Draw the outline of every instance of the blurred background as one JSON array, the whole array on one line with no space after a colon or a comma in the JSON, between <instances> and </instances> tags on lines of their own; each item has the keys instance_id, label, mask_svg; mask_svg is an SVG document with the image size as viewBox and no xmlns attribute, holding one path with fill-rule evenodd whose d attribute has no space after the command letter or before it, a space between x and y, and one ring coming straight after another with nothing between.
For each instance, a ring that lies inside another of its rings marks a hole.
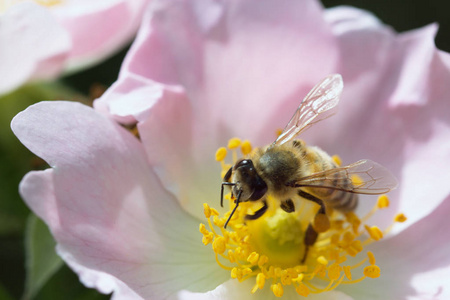
<instances>
[{"instance_id":1,"label":"blurred background","mask_svg":"<svg viewBox=\"0 0 450 300\"><path fill-rule=\"evenodd\" d=\"M4 96L0 101L0 300L19 299L75 299L79 300L110 299L110 295L102 295L94 290L87 289L80 284L77 276L56 257L42 253L42 249L54 248L54 242L46 232L46 226L30 215L29 209L25 206L18 193L18 185L22 177L30 170L46 168L46 164L24 148L11 132L9 125L12 117L30 105L41 100L55 98L54 90L59 88L58 83L45 86L38 89L32 86L22 88L11 95ZM433 0L429 1L413 0L322 0L324 6L350 5L371 11L384 22L400 32L421 27L436 22L441 26L436 39L437 48L450 52L450 12L447 0ZM62 83L70 86L73 90L73 99L88 103L101 94L103 90L114 82L127 49L123 50L101 64L85 71L61 79ZM22 101L15 101L18 97ZM29 272L27 277L27 263Z\"/></svg>"}]
</instances>

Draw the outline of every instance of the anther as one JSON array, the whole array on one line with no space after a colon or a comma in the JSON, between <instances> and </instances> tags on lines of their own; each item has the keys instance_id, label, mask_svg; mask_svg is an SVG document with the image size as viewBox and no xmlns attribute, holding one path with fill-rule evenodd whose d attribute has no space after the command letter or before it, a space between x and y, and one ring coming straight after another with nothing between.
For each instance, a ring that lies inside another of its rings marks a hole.
<instances>
[{"instance_id":1,"label":"anther","mask_svg":"<svg viewBox=\"0 0 450 300\"><path fill-rule=\"evenodd\" d=\"M218 236L214 239L213 243L212 248L213 246L213 251L218 254L222 254L225 252L226 248L226 241L224 237Z\"/></svg>"},{"instance_id":2,"label":"anther","mask_svg":"<svg viewBox=\"0 0 450 300\"><path fill-rule=\"evenodd\" d=\"M211 209L209 205L207 203L203 203L204 210L204 214L207 219L209 219L211 216Z\"/></svg>"},{"instance_id":3,"label":"anther","mask_svg":"<svg viewBox=\"0 0 450 300\"><path fill-rule=\"evenodd\" d=\"M219 148L216 152L216 155L215 156L216 160L220 162L224 160L227 154L227 149L224 147Z\"/></svg>"},{"instance_id":4,"label":"anther","mask_svg":"<svg viewBox=\"0 0 450 300\"><path fill-rule=\"evenodd\" d=\"M296 287L296 292L300 295L304 297L307 297L310 293L309 289L305 284L301 283Z\"/></svg>"},{"instance_id":5,"label":"anther","mask_svg":"<svg viewBox=\"0 0 450 300\"><path fill-rule=\"evenodd\" d=\"M244 140L246 141L242 142L241 149L241 153L242 151L243 155L247 155L251 153L252 149L251 143L247 140Z\"/></svg>"},{"instance_id":6,"label":"anther","mask_svg":"<svg viewBox=\"0 0 450 300\"><path fill-rule=\"evenodd\" d=\"M371 278L376 278L380 276L381 271L379 267L375 265L371 265L364 268L364 275Z\"/></svg>"},{"instance_id":7,"label":"anther","mask_svg":"<svg viewBox=\"0 0 450 300\"><path fill-rule=\"evenodd\" d=\"M381 209L389 207L389 203L390 204L388 196L383 194L378 197L377 206L380 210Z\"/></svg>"},{"instance_id":8,"label":"anther","mask_svg":"<svg viewBox=\"0 0 450 300\"><path fill-rule=\"evenodd\" d=\"M406 221L407 219L407 217L402 213L400 213L396 215L394 219L395 222L397 222L401 223Z\"/></svg>"},{"instance_id":9,"label":"anther","mask_svg":"<svg viewBox=\"0 0 450 300\"><path fill-rule=\"evenodd\" d=\"M259 254L257 252L253 252L248 256L247 261L249 262L253 265L256 265L258 262L259 258Z\"/></svg>"},{"instance_id":10,"label":"anther","mask_svg":"<svg viewBox=\"0 0 450 300\"><path fill-rule=\"evenodd\" d=\"M228 148L231 149L235 149L241 145L241 140L238 138L231 138L228 143Z\"/></svg>"},{"instance_id":11,"label":"anther","mask_svg":"<svg viewBox=\"0 0 450 300\"><path fill-rule=\"evenodd\" d=\"M367 253L369 260L369 262L371 265L375 265L376 261L374 254L370 251L367 252Z\"/></svg>"},{"instance_id":12,"label":"anther","mask_svg":"<svg viewBox=\"0 0 450 300\"><path fill-rule=\"evenodd\" d=\"M383 238L383 232L376 226L374 226L370 227L366 225L364 226L367 232L369 233L370 237L376 241L377 241Z\"/></svg>"},{"instance_id":13,"label":"anther","mask_svg":"<svg viewBox=\"0 0 450 300\"><path fill-rule=\"evenodd\" d=\"M342 161L340 157L338 155L334 155L331 157L333 161L337 166L341 166L342 165Z\"/></svg>"},{"instance_id":14,"label":"anther","mask_svg":"<svg viewBox=\"0 0 450 300\"><path fill-rule=\"evenodd\" d=\"M271 289L275 296L278 297L282 297L284 293L283 287L281 283L279 283L271 285Z\"/></svg>"}]
</instances>

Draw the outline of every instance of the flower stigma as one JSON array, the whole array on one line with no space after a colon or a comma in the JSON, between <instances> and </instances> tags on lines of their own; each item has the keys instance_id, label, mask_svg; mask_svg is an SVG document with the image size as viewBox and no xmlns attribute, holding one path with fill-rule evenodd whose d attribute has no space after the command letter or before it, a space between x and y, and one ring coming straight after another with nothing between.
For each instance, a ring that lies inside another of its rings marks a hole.
<instances>
[{"instance_id":1,"label":"flower stigma","mask_svg":"<svg viewBox=\"0 0 450 300\"><path fill-rule=\"evenodd\" d=\"M301 198L297 199L295 212L288 213L280 208L280 201L268 194L266 198L269 208L262 216L254 220L246 220L246 215L253 214L262 206L261 201L240 202L229 222L226 230L224 226L235 206L235 199L230 192L223 196L228 204L228 211L222 215L208 204L204 202L204 214L208 223L200 225L199 231L203 236L202 241L204 245L211 245L217 264L222 268L230 272L230 277L239 281L254 280L254 285L251 294L268 287L276 297L282 297L286 288L293 288L301 297L330 291L342 284L355 284L369 278L378 278L381 274L381 270L376 264L375 254L363 248L382 239L392 228L395 222L405 222L407 217L399 213L394 219L392 225L383 230L367 222L378 211L389 207L389 198L385 195L379 196L377 203L366 215L360 218L354 212L344 213L329 209L327 215L318 214L319 205ZM234 138L229 140L228 147L219 148L216 153L216 160L222 165L221 178L239 158L251 158L252 147L250 142ZM307 248L304 243L305 234L310 223L319 234L315 243ZM336 155L331 158L340 166L342 160ZM361 184L360 178L352 178L353 184ZM224 162L231 151L231 163Z\"/></svg>"}]
</instances>

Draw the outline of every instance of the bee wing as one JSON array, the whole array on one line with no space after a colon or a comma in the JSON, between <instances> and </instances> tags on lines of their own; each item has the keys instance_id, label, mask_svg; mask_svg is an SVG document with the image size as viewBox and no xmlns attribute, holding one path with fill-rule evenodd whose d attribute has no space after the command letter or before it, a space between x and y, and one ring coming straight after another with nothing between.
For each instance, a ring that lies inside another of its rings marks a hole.
<instances>
[{"instance_id":1,"label":"bee wing","mask_svg":"<svg viewBox=\"0 0 450 300\"><path fill-rule=\"evenodd\" d=\"M327 170L304 177L288 185L295 187L320 187L333 189L362 194L384 194L396 188L398 183L395 177L387 169L375 162L368 160L361 160L347 166Z\"/></svg>"},{"instance_id":2,"label":"bee wing","mask_svg":"<svg viewBox=\"0 0 450 300\"><path fill-rule=\"evenodd\" d=\"M303 100L291 119L284 129L283 131L272 145L281 145L295 138L297 135L310 127L314 124L329 117L333 114L332 109L337 105L343 89L343 81L341 75L337 74L333 74L325 78L312 89Z\"/></svg>"}]
</instances>

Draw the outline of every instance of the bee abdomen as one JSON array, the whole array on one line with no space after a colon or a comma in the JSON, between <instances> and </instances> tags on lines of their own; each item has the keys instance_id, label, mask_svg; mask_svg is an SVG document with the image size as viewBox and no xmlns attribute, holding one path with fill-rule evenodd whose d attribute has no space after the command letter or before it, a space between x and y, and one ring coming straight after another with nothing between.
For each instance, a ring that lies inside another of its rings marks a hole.
<instances>
[{"instance_id":1,"label":"bee abdomen","mask_svg":"<svg viewBox=\"0 0 450 300\"><path fill-rule=\"evenodd\" d=\"M335 190L327 199L324 199L327 205L328 206L334 209L338 210L342 212L347 212L355 210L357 206L358 202L358 195L356 194L343 191L339 190Z\"/></svg>"}]
</instances>

